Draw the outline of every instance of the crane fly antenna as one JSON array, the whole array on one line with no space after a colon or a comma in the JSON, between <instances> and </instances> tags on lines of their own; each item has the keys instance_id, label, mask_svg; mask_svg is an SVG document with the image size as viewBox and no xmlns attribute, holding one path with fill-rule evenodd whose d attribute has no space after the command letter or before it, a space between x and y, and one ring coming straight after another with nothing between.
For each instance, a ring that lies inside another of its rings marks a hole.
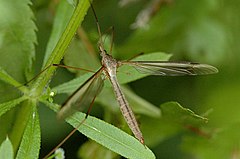
<instances>
[{"instance_id":1,"label":"crane fly antenna","mask_svg":"<svg viewBox=\"0 0 240 159\"><path fill-rule=\"evenodd\" d=\"M112 26L110 27L111 35L111 42L110 49L109 53L112 54L113 47L114 35L114 26Z\"/></svg>"},{"instance_id":2,"label":"crane fly antenna","mask_svg":"<svg viewBox=\"0 0 240 159\"><path fill-rule=\"evenodd\" d=\"M102 38L101 29L99 23L99 21L97 17L96 13L92 4L90 0L89 0L90 6L93 12L94 16L94 17L96 21L97 28L100 39L100 43L102 46L103 42Z\"/></svg>"},{"instance_id":3,"label":"crane fly antenna","mask_svg":"<svg viewBox=\"0 0 240 159\"><path fill-rule=\"evenodd\" d=\"M103 42L101 29L100 27L98 18L95 10L93 6L93 5L90 0L89 0L90 6L93 12L96 23L99 36L99 45L103 48L104 48L103 43L105 42ZM109 29L112 30L111 33L111 41L110 50L110 54L112 54L113 43L114 37L114 28L113 26Z\"/></svg>"}]
</instances>

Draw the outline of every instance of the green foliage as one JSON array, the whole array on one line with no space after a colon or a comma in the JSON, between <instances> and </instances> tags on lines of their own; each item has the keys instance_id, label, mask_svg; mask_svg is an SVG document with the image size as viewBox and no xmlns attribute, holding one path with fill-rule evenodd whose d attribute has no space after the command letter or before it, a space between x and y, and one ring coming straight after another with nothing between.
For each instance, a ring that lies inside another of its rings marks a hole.
<instances>
[{"instance_id":1,"label":"green foliage","mask_svg":"<svg viewBox=\"0 0 240 159\"><path fill-rule=\"evenodd\" d=\"M134 68L125 65L118 69L118 79L121 84L131 84L122 88L138 119L145 139L146 147L133 137L122 116L112 90L110 83L106 79L104 88L97 98L92 114L79 128L78 124L86 117L84 113L79 112L68 118L66 122L76 128L83 134L92 140L86 142L79 149L78 155L82 158L94 158L93 154L97 154L97 158L120 158L119 155L129 158L179 158L197 158L212 159L239 158L239 115L240 111L239 102L239 48L240 27L239 12L240 3L236 1L229 1L205 0L197 2L193 0L184 0L162 5L156 15L151 18L147 29L130 30L129 28L139 10L144 7L146 2L140 2L119 9L115 1L93 2L101 28L115 27L113 55L121 59L128 59L140 52L145 52L146 54L138 56L133 60L168 60L171 56L175 59L180 59L215 64L219 66L220 74L203 77L183 77L161 78L149 77L145 74L141 74ZM39 158L40 147L44 155L53 147L50 142L41 145L41 135L39 118L48 112L41 113L41 102L50 110L57 112L60 108L61 99L74 91L91 76L93 72L75 71L70 69L58 72L54 78L56 67L50 67L26 86L21 85L33 77L34 65L41 65L42 70L53 63L60 63L63 57L66 65L85 68L94 71L100 67L96 50L98 35L93 16L84 18L89 8L89 1L61 0L57 6L54 2L44 0L31 2L27 0L22 1L0 0L0 126L0 158ZM106 48L110 48L111 39L107 36L103 36ZM48 141L58 135L63 136L62 132L54 132L54 137L48 136ZM49 95L52 91L56 93L56 98ZM207 113L199 115L191 110ZM82 28L77 29L84 19ZM168 146L171 140L175 146ZM78 29L78 37L73 39ZM65 150L67 156L70 148ZM53 77L50 87L47 86ZM72 72L78 77L73 78ZM82 141L80 137L74 140ZM174 100L178 102L165 102ZM172 55L163 52L173 53ZM55 124L50 126L55 128ZM57 142L61 141L62 136Z\"/></svg>"},{"instance_id":2,"label":"green foliage","mask_svg":"<svg viewBox=\"0 0 240 159\"><path fill-rule=\"evenodd\" d=\"M1 20L0 24L1 28L1 45L0 50L1 54L6 56L2 56L0 60L1 66L4 70L13 76L17 81L24 82L26 78L31 70L32 65L32 61L35 56L34 45L36 42L36 34L35 36L36 27L33 21L34 16L29 6L32 3L28 0L16 2L11 0L9 1L2 1L0 6L2 13L0 18ZM12 61L14 65L9 65L9 61ZM28 27L28 31L22 31L27 29ZM18 12L21 11L21 14Z\"/></svg>"},{"instance_id":3,"label":"green foliage","mask_svg":"<svg viewBox=\"0 0 240 159\"><path fill-rule=\"evenodd\" d=\"M13 148L11 142L8 137L2 142L2 144L0 146L0 156L1 158L12 159L14 158Z\"/></svg>"},{"instance_id":4,"label":"green foliage","mask_svg":"<svg viewBox=\"0 0 240 159\"><path fill-rule=\"evenodd\" d=\"M97 141L97 142L111 150L125 157L135 159L148 158L150 159L155 158L154 154L146 147L133 137L112 125L98 119L94 117L89 116L82 126L79 127L78 130L85 135L93 140ZM84 119L85 115L85 114L79 112L68 118L67 121L70 124L74 127L78 127L79 123ZM46 103L45 104L56 111L58 110L56 109L55 109L53 104L44 102Z\"/></svg>"},{"instance_id":5,"label":"green foliage","mask_svg":"<svg viewBox=\"0 0 240 159\"><path fill-rule=\"evenodd\" d=\"M116 153L111 152L102 146L92 141L88 141L90 142L86 142L82 147L78 153L78 156L83 159L87 159L89 158L94 159L98 159L99 157L100 156L106 159L119 158ZM89 148L90 146L95 153L91 153L91 151L89 151ZM87 152L89 153L86 153Z\"/></svg>"}]
</instances>

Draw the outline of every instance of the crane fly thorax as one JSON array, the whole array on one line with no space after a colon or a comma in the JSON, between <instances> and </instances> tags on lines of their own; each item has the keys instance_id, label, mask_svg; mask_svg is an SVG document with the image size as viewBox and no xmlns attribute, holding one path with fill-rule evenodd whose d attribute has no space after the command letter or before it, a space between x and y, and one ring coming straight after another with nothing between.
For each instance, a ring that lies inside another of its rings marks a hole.
<instances>
[{"instance_id":1,"label":"crane fly thorax","mask_svg":"<svg viewBox=\"0 0 240 159\"><path fill-rule=\"evenodd\" d=\"M101 61L105 71L104 71L107 76L116 76L116 73L118 64L116 59L115 59L110 55L105 52L101 52L102 60L103 61Z\"/></svg>"}]
</instances>

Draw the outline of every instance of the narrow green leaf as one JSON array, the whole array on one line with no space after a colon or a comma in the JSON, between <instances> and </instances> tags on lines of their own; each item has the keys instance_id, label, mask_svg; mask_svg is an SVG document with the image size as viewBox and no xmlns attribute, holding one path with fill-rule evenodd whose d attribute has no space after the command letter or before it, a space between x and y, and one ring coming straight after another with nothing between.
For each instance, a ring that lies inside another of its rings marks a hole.
<instances>
[{"instance_id":1,"label":"narrow green leaf","mask_svg":"<svg viewBox=\"0 0 240 159\"><path fill-rule=\"evenodd\" d=\"M27 76L32 68L32 61L35 57L35 50L34 45L36 42L36 35L35 33L36 27L33 21L34 16L29 6L32 2L29 0L25 0L19 1L9 0L7 1L0 1L0 8L1 12L0 17L0 57L0 64L3 69L10 74L13 78L22 83L24 83ZM18 13L21 12L21 14Z\"/></svg>"},{"instance_id":2,"label":"narrow green leaf","mask_svg":"<svg viewBox=\"0 0 240 159\"><path fill-rule=\"evenodd\" d=\"M20 103L26 99L26 98L27 97L23 96L19 98L5 103L1 103L0 106L0 116L1 116L8 111Z\"/></svg>"},{"instance_id":3,"label":"narrow green leaf","mask_svg":"<svg viewBox=\"0 0 240 159\"><path fill-rule=\"evenodd\" d=\"M17 155L16 159L29 159L38 158L40 147L40 127L39 118L35 102L33 101L31 101L32 105L32 110L30 114L29 115L29 119L24 132L19 149Z\"/></svg>"},{"instance_id":4,"label":"narrow green leaf","mask_svg":"<svg viewBox=\"0 0 240 159\"><path fill-rule=\"evenodd\" d=\"M88 116L87 120L82 124L78 130L85 135L95 141L111 150L127 158L136 159L150 159L155 158L154 154L147 147L143 145L135 138L110 124L91 116ZM80 112L77 112L77 113L67 119L66 121L74 127L77 127L81 121L85 118L85 114ZM49 107L56 112L57 110L58 112L59 107L51 103L45 101L41 101L44 103Z\"/></svg>"},{"instance_id":5,"label":"narrow green leaf","mask_svg":"<svg viewBox=\"0 0 240 159\"><path fill-rule=\"evenodd\" d=\"M13 78L5 71L0 67L0 80L1 80L7 83L16 87L22 85L19 83Z\"/></svg>"},{"instance_id":6,"label":"narrow green leaf","mask_svg":"<svg viewBox=\"0 0 240 159\"><path fill-rule=\"evenodd\" d=\"M14 158L13 147L11 143L11 142L8 137L2 142L2 143L0 147L0 158L3 159L12 159Z\"/></svg>"},{"instance_id":7,"label":"narrow green leaf","mask_svg":"<svg viewBox=\"0 0 240 159\"><path fill-rule=\"evenodd\" d=\"M87 122L83 124L83 126L78 129L79 131L88 137L115 152L127 158L136 159L144 159L149 158L147 159L155 158L153 153L146 147L143 145L135 138L115 127L96 118L92 117L87 117L89 118L85 121ZM77 114L68 119L67 122L71 124L72 126L77 127L82 120L85 116L85 114L81 113L77 113Z\"/></svg>"},{"instance_id":8,"label":"narrow green leaf","mask_svg":"<svg viewBox=\"0 0 240 159\"><path fill-rule=\"evenodd\" d=\"M80 0L75 10L74 11L72 16L62 35L61 36L52 52L47 61L44 67L50 66L50 65L54 63L56 64L60 62L64 55L66 50L70 43L72 39L75 34L77 29L82 21L83 21L84 17L85 16L90 5L89 0ZM37 95L41 94L52 77L53 73L56 69L56 67L50 67L50 68L40 75L33 85L32 91L34 91L32 93Z\"/></svg>"},{"instance_id":9,"label":"narrow green leaf","mask_svg":"<svg viewBox=\"0 0 240 159\"><path fill-rule=\"evenodd\" d=\"M46 63L53 50L65 29L69 21L74 10L73 6L72 6L65 0L61 0L63 1L60 1L57 11L58 12L56 12L51 34L47 45L45 54L43 64L42 68Z\"/></svg>"},{"instance_id":10,"label":"narrow green leaf","mask_svg":"<svg viewBox=\"0 0 240 159\"><path fill-rule=\"evenodd\" d=\"M6 72L0 67L0 80L4 81L4 82L9 84L15 87L23 92L23 93L26 92L26 87L21 84L14 79Z\"/></svg>"},{"instance_id":11,"label":"narrow green leaf","mask_svg":"<svg viewBox=\"0 0 240 159\"><path fill-rule=\"evenodd\" d=\"M53 88L52 91L56 92L57 93L71 93L73 92L82 84L89 78L94 74L92 73L87 73L70 81L62 84Z\"/></svg>"}]
</instances>

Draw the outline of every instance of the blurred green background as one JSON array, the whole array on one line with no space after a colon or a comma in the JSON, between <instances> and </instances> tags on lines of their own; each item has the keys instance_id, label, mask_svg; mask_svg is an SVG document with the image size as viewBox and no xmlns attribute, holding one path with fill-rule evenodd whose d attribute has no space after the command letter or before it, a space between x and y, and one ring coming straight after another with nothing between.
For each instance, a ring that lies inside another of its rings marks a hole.
<instances>
[{"instance_id":1,"label":"blurred green background","mask_svg":"<svg viewBox=\"0 0 240 159\"><path fill-rule=\"evenodd\" d=\"M240 92L240 70L240 58L239 54L240 50L240 14L239 10L240 6L240 1L228 0L204 0L200 1L190 0L165 0L159 7L154 16L151 16L149 21L144 28L131 29L131 26L134 22L138 14L156 1L139 0L122 7L119 5L120 1L115 0L93 1L102 30L106 31L110 26L114 26L114 57L121 59L127 59L137 54L142 52L146 53L159 51L169 53L173 55L171 60L186 61L190 61L210 64L218 67L219 73L207 76L186 77L160 77L152 76L130 83L129 86L135 93L157 106L169 101L176 101L198 114L203 115L209 119L208 123L202 127L202 131L209 137L189 133L184 131L170 134L159 134L159 139L157 143L149 145L155 154L160 159L170 159L175 158L179 159L192 158L213 159L240 158L240 116L240 106L239 102ZM55 13L57 9L58 1L40 0L34 0L31 7L35 15L35 20L38 30L37 32L36 59L34 64L36 73L40 71L47 43L50 35ZM43 105L39 106L40 113L42 137L41 156L45 154L53 148L73 128L56 120L55 114ZM93 44L97 44L98 36L94 18L90 9L81 27ZM76 155L80 144L87 140L84 136L77 133L63 146L71 159ZM71 79L76 75L64 69L59 69L50 85L55 86ZM143 125L149 123L152 127L152 132L156 130L161 131L161 126L158 122L154 123L154 119L150 119L146 117L138 117L143 126L142 130L146 140L151 140L151 134L148 133ZM78 44L73 44L69 49L65 60L65 64L74 65L67 59L71 59L70 52L81 52L81 46L75 47ZM97 103L90 115L102 118L104 110ZM57 103L62 103L67 97L67 95L60 95L56 97ZM0 95L6 90L15 92L8 86L1 85ZM13 94L0 100L7 101L17 95ZM91 67L87 61L83 66ZM18 81L24 83L24 78ZM77 41L77 37L73 43Z\"/></svg>"}]
</instances>

